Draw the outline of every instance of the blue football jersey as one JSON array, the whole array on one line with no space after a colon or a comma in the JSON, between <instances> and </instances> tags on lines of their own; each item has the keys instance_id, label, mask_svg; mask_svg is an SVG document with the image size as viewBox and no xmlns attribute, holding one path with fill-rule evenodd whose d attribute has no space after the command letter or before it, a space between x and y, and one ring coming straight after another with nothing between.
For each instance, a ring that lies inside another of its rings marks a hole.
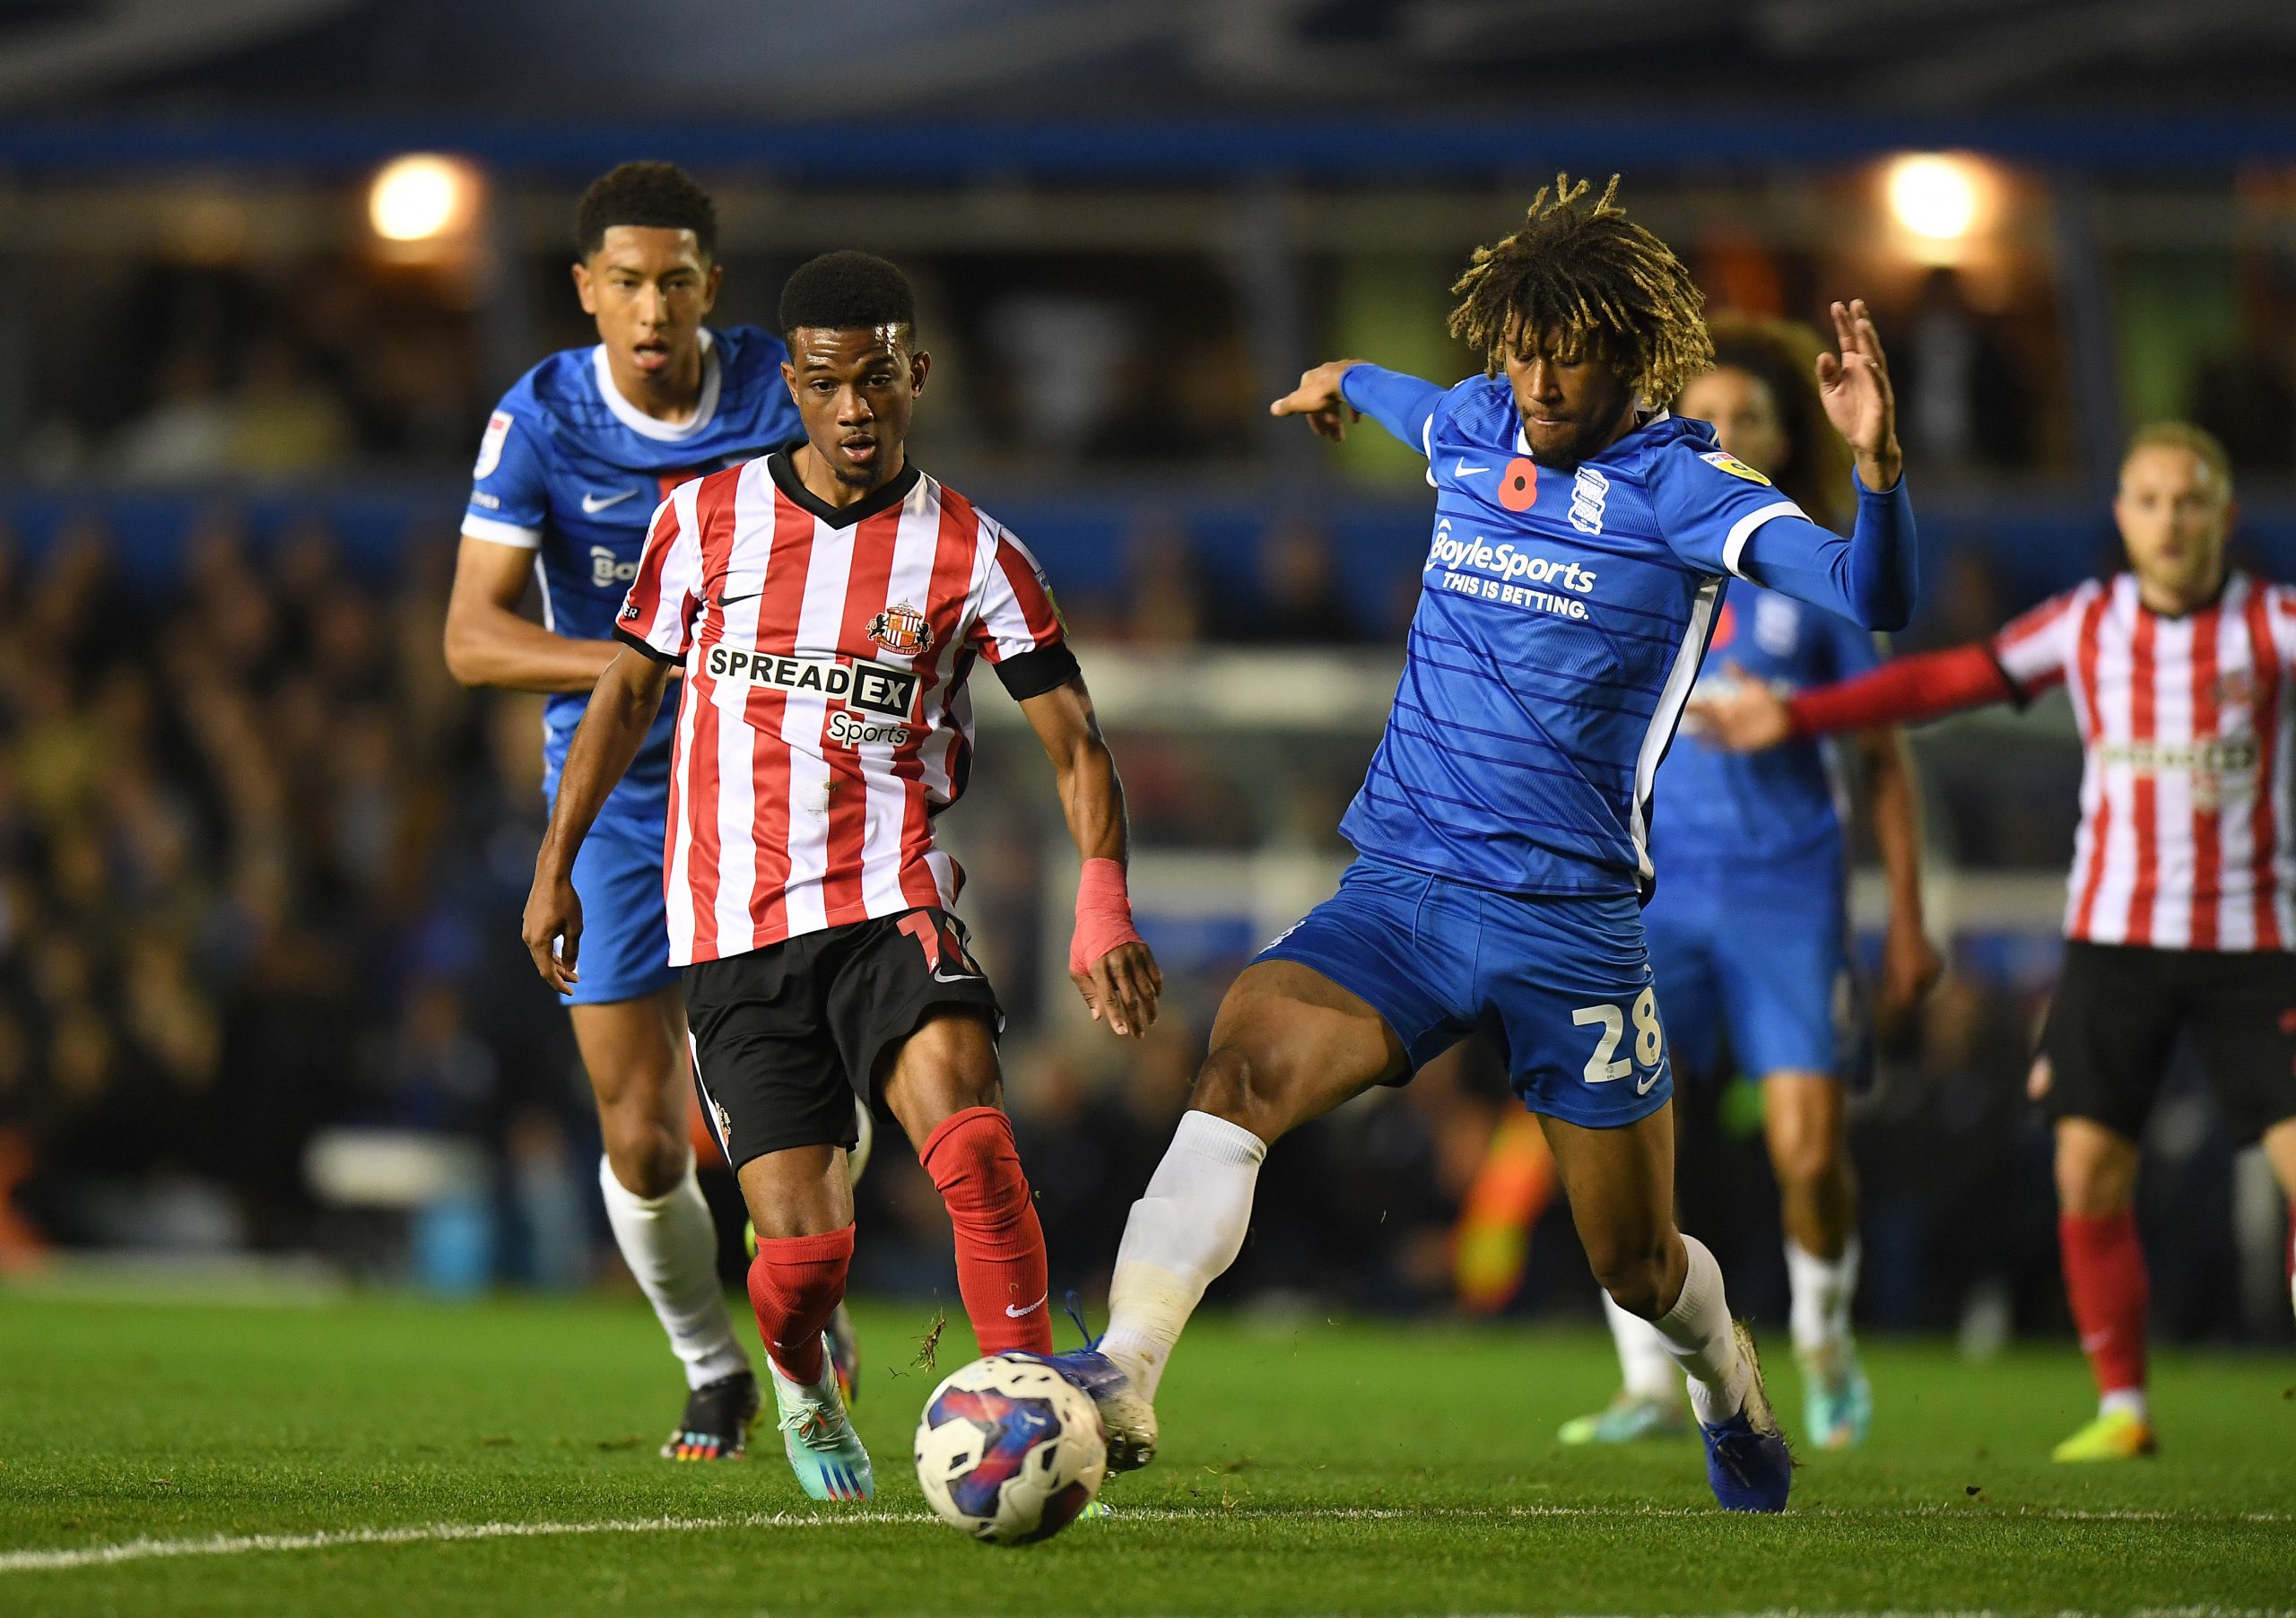
<instances>
[{"instance_id":1,"label":"blue football jersey","mask_svg":"<svg viewBox=\"0 0 2296 1618\"><path fill-rule=\"evenodd\" d=\"M554 352L517 381L492 413L481 445L462 535L534 551L546 625L557 634L609 640L657 507L678 483L766 453L802 436L802 425L779 369L787 352L779 338L755 327L701 333L705 351L702 394L691 419L674 425L649 418L628 402L613 384L603 344ZM665 701L660 718L601 813L659 821L666 803L676 704ZM545 788L553 795L570 738L587 705L586 693L558 693L547 699L544 720Z\"/></svg>"},{"instance_id":2,"label":"blue football jersey","mask_svg":"<svg viewBox=\"0 0 2296 1618\"><path fill-rule=\"evenodd\" d=\"M1719 451L1708 424L1661 413L1569 473L1531 460L1507 382L1478 376L1441 394L1422 383L1431 413L1406 413L1437 491L1433 534L1393 710L1365 779L1340 829L1359 851L1485 887L1519 894L1648 892L1653 878L1648 831L1653 788L1723 602L1725 581L1758 529L1784 517L1812 533L1802 512L1759 474ZM1409 382L1366 366L1346 374L1344 391L1361 408L1381 380Z\"/></svg>"},{"instance_id":3,"label":"blue football jersey","mask_svg":"<svg viewBox=\"0 0 2296 1618\"><path fill-rule=\"evenodd\" d=\"M1839 869L1841 859L1841 795L1833 743L1805 738L1754 753L1731 753L1689 731L1678 739L1659 771L1654 847L1661 870L1684 866L1745 867L1807 860ZM1742 667L1746 677L1787 692L1834 682L1870 670L1881 660L1874 634L1835 615L1749 583L1735 587L1720 613L1699 687L1725 683L1730 664Z\"/></svg>"}]
</instances>

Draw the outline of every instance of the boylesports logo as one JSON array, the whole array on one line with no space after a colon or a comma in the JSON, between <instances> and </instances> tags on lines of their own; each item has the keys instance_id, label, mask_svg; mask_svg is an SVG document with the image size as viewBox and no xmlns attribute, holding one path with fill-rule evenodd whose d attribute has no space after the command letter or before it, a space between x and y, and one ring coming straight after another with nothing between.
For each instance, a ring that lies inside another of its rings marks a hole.
<instances>
[{"instance_id":1,"label":"boylesports logo","mask_svg":"<svg viewBox=\"0 0 2296 1618\"><path fill-rule=\"evenodd\" d=\"M1451 518L1439 520L1430 554L1429 569L1442 569L1439 588L1516 607L1527 607L1583 622L1587 616L1587 603L1580 598L1595 590L1598 574L1572 560L1559 560L1522 550L1511 540L1494 546L1481 535L1463 539L1451 532Z\"/></svg>"},{"instance_id":2,"label":"boylesports logo","mask_svg":"<svg viewBox=\"0 0 2296 1618\"><path fill-rule=\"evenodd\" d=\"M789 692L811 693L842 701L849 708L895 719L908 718L915 700L920 677L914 673L865 660L804 657L747 651L719 643L710 647L704 662L705 672L716 679L738 680Z\"/></svg>"},{"instance_id":3,"label":"boylesports logo","mask_svg":"<svg viewBox=\"0 0 2296 1618\"><path fill-rule=\"evenodd\" d=\"M604 589L618 584L626 586L636 578L639 562L634 558L623 561L611 548L593 545L588 552L594 587Z\"/></svg>"},{"instance_id":4,"label":"boylesports logo","mask_svg":"<svg viewBox=\"0 0 2296 1618\"><path fill-rule=\"evenodd\" d=\"M871 640L886 650L898 655L915 657L924 652L931 643L930 625L925 615L908 603L899 603L874 615L865 631Z\"/></svg>"},{"instance_id":5,"label":"boylesports logo","mask_svg":"<svg viewBox=\"0 0 2296 1618\"><path fill-rule=\"evenodd\" d=\"M1464 540L1451 534L1449 518L1439 519L1431 553L1431 562L1455 568L1469 568L1492 574L1503 580L1556 584L1581 595L1593 591L1597 578L1596 572L1573 561L1560 561L1530 553L1509 540L1495 546L1481 535Z\"/></svg>"}]
</instances>

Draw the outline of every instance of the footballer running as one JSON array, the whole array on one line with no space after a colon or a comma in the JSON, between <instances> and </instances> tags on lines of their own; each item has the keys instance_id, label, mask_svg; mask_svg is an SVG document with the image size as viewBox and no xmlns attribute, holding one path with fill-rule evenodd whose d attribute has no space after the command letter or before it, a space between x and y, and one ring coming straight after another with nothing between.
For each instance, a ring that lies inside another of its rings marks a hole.
<instances>
[{"instance_id":1,"label":"footballer running","mask_svg":"<svg viewBox=\"0 0 2296 1618\"><path fill-rule=\"evenodd\" d=\"M446 662L461 683L544 692L544 793L556 797L571 737L596 682L619 649L611 634L656 509L676 484L792 439L800 427L780 373L784 344L757 327L706 328L721 283L712 200L674 165L637 161L619 166L589 187L577 209L574 287L601 341L551 355L512 387L491 416L475 465L446 626ZM669 956L662 876L672 736L666 719L654 729L600 812L571 877L584 896L590 926L582 979L561 986L578 1047L595 1094L604 1148L598 1179L616 1244L683 1364L689 1399L661 1453L684 1462L740 1457L761 1405L759 1387L725 1308L713 1220L695 1177L687 1031ZM519 615L530 577L540 583L543 622ZM840 1359L852 1375L852 1334L839 1320Z\"/></svg>"},{"instance_id":2,"label":"footballer running","mask_svg":"<svg viewBox=\"0 0 2296 1618\"><path fill-rule=\"evenodd\" d=\"M2065 958L2032 1076L2031 1093L2053 1123L2061 1259L2069 1303L2100 1397L2096 1415L2054 1448L2062 1463L2134 1459L2157 1450L2146 1379L2147 1273L2133 1209L2141 1137L2178 1037L2189 1034L2226 1118L2243 1138L2260 1140L2283 1194L2296 1198L2296 853L2286 829L2296 808L2296 589L2228 567L2224 550L2235 511L2228 457L2211 434L2179 422L2142 427L2126 452L2113 509L2129 567L2043 602L1986 642L1900 659L1857 678L1785 698L1746 686L1700 704L1703 719L1733 745L1752 750L1873 724L1926 719L2003 701L2021 706L2053 686L2066 686L2084 749L2080 820L2064 918Z\"/></svg>"},{"instance_id":3,"label":"footballer running","mask_svg":"<svg viewBox=\"0 0 2296 1618\"><path fill-rule=\"evenodd\" d=\"M1717 1501L1731 1510L1783 1510L1793 1463L1762 1387L1751 1336L1731 1317L1718 1263L1674 1224L1673 1080L1639 909L1655 882L1648 836L1653 784L1715 625L1727 578L1737 578L1875 629L1902 626L1914 606L1915 538L1883 356L1863 303L1832 306L1839 352L1817 361L1825 413L1853 449L1858 489L1854 535L1834 535L1717 444L1710 428L1663 409L1713 358L1699 292L1676 256L1615 204L1615 181L1599 196L1565 181L1538 195L1521 230L1476 254L1457 283L1450 329L1488 356L1486 372L1448 388L1353 360L1319 365L1271 408L1335 437L1361 412L1423 454L1437 493L1434 530L1394 708L1364 783L1340 827L1359 852L1335 895L1263 952L1224 996L1190 1106L1126 1228L1111 1285L1109 1326L1097 1351L1070 1357L1109 1423L1112 1466L1140 1466L1158 1441L1151 1400L1187 1318L1245 1240L1258 1169L1271 1142L1376 1084L1406 1082L1420 1065L1478 1028L1497 1036L1518 1096L1540 1118L1593 1270L1613 1302L1653 1324L1686 1379Z\"/></svg>"},{"instance_id":4,"label":"footballer running","mask_svg":"<svg viewBox=\"0 0 2296 1618\"><path fill-rule=\"evenodd\" d=\"M749 1284L792 1470L814 1499L869 1500L874 1471L842 1400L824 1331L841 1301L856 1236L848 1156L857 1144L856 1106L883 1100L945 1203L952 1226L960 1292L984 1355L1052 1349L1044 1236L1001 1103L998 1003L954 911L962 873L935 839L935 819L962 795L973 751L968 673L985 661L1020 705L1052 762L1059 800L1083 864L1069 968L1089 1006L1117 1035L1139 1038L1155 1018L1161 975L1131 923L1122 789L1064 629L1035 561L1013 535L909 460L905 443L931 361L916 339L913 292L896 265L860 252L815 258L794 273L780 300L784 378L803 426L801 442L679 485L658 508L613 629L623 646L601 674L567 752L522 931L540 973L563 994L583 983L590 958L578 872L590 838L631 765L647 756L674 674L683 674L667 788L666 960L683 977L699 1091L758 1231Z\"/></svg>"}]
</instances>

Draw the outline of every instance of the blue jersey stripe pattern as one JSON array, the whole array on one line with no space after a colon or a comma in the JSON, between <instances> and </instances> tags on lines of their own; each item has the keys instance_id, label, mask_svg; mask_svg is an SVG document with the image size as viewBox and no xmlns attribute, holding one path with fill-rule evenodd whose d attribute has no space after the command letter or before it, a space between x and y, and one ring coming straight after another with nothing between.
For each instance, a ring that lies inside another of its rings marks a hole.
<instances>
[{"instance_id":1,"label":"blue jersey stripe pattern","mask_svg":"<svg viewBox=\"0 0 2296 1618\"><path fill-rule=\"evenodd\" d=\"M1659 414L1579 465L1562 471L1532 462L1506 381L1476 377L1445 392L1372 367L1356 367L1343 380L1347 398L1426 454L1436 498L1433 529L1394 710L1341 831L1361 852L1432 874L1514 894L1648 894L1654 876L1648 845L1653 789L1721 608L1728 564L1753 531L1796 509L1762 478L1720 453L1707 424Z\"/></svg>"},{"instance_id":2,"label":"blue jersey stripe pattern","mask_svg":"<svg viewBox=\"0 0 2296 1618\"><path fill-rule=\"evenodd\" d=\"M597 345L552 353L512 387L491 416L475 467L463 530L467 536L534 548L548 628L569 638L609 640L657 509L676 484L780 448L802 436L802 427L779 369L787 352L779 338L756 327L707 332L703 396L691 422L675 426L648 421L616 394ZM659 824L665 812L676 703L670 700L602 814ZM569 744L587 702L585 693L550 696L544 710L545 788L553 795Z\"/></svg>"},{"instance_id":3,"label":"blue jersey stripe pattern","mask_svg":"<svg viewBox=\"0 0 2296 1618\"><path fill-rule=\"evenodd\" d=\"M1752 754L1731 753L1693 734L1684 734L1670 752L1658 778L1665 810L1653 837L1657 859L1667 869L1726 870L1759 866L1773 873L1789 865L1839 884L1844 859L1841 808L1843 787L1835 742L1805 738ZM1717 628L1700 685L1724 687L1741 676L1787 693L1867 673L1881 658L1874 634L1833 614L1770 590L1744 584L1734 587Z\"/></svg>"}]
</instances>

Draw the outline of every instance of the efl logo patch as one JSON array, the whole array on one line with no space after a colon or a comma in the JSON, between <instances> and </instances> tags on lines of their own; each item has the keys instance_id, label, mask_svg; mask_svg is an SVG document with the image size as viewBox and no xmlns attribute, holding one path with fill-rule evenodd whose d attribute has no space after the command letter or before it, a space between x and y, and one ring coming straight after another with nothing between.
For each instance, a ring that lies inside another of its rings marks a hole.
<instances>
[{"instance_id":1,"label":"efl logo patch","mask_svg":"<svg viewBox=\"0 0 2296 1618\"><path fill-rule=\"evenodd\" d=\"M931 643L930 625L923 613L902 602L875 614L866 627L867 638L889 652L913 657L924 652Z\"/></svg>"},{"instance_id":2,"label":"efl logo patch","mask_svg":"<svg viewBox=\"0 0 2296 1618\"><path fill-rule=\"evenodd\" d=\"M483 438L473 472L474 481L482 481L492 474L499 466L508 435L515 420L508 412L498 410L491 413Z\"/></svg>"},{"instance_id":3,"label":"efl logo patch","mask_svg":"<svg viewBox=\"0 0 2296 1618\"><path fill-rule=\"evenodd\" d=\"M1770 486L1771 480L1758 471L1725 451L1701 452L1699 458L1727 474L1763 486Z\"/></svg>"}]
</instances>

